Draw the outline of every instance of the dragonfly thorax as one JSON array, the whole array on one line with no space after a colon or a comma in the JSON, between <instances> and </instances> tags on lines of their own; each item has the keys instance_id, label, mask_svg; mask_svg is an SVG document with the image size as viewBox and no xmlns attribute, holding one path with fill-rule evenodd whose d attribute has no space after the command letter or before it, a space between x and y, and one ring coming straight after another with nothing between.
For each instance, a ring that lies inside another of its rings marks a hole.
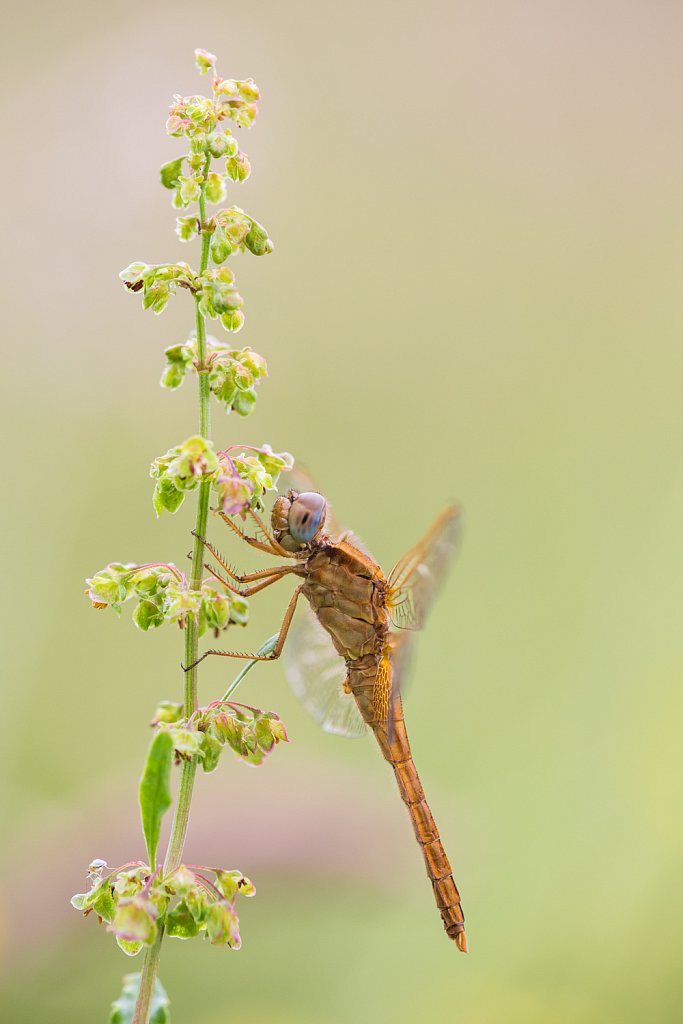
<instances>
[{"instance_id":1,"label":"dragonfly thorax","mask_svg":"<svg viewBox=\"0 0 683 1024\"><path fill-rule=\"evenodd\" d=\"M275 537L285 550L297 552L307 548L320 534L324 526L327 512L327 503L323 496L316 492L298 492L291 489L286 496L280 496L275 502L271 517L271 521Z\"/></svg>"}]
</instances>

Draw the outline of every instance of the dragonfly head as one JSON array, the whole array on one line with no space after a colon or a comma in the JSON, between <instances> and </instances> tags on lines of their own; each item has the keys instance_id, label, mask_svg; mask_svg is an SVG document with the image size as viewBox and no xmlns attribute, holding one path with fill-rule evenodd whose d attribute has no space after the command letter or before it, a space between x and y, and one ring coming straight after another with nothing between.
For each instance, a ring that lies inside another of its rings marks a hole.
<instances>
[{"instance_id":1,"label":"dragonfly head","mask_svg":"<svg viewBox=\"0 0 683 1024\"><path fill-rule=\"evenodd\" d=\"M290 490L286 496L280 496L274 504L271 520L274 533L277 540L286 550L294 552L299 551L308 546L320 533L324 527L327 510L327 502L321 494L312 491L300 492Z\"/></svg>"}]
</instances>

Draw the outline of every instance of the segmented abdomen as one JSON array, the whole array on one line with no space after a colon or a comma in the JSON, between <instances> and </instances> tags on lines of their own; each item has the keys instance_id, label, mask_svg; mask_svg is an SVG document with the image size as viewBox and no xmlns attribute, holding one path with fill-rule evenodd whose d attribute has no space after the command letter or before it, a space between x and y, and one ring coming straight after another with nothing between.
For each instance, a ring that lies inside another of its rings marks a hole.
<instances>
[{"instance_id":1,"label":"segmented abdomen","mask_svg":"<svg viewBox=\"0 0 683 1024\"><path fill-rule=\"evenodd\" d=\"M437 904L446 932L462 951L467 950L464 932L464 916L457 887L453 878L450 864L442 844L413 761L405 725L400 697L395 697L393 736L390 741L385 725L376 721L373 706L373 689L377 666L370 665L371 659L362 667L349 666L348 681L364 720L372 729L385 758L392 766L401 796L408 810L417 840L420 845Z\"/></svg>"}]
</instances>

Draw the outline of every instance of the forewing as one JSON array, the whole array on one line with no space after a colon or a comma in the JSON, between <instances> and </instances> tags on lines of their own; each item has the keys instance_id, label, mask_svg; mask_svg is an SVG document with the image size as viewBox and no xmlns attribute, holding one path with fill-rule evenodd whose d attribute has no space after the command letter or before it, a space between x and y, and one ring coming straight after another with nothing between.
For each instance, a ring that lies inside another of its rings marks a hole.
<instances>
[{"instance_id":1,"label":"forewing","mask_svg":"<svg viewBox=\"0 0 683 1024\"><path fill-rule=\"evenodd\" d=\"M442 584L457 547L461 523L459 510L456 505L445 509L422 540L412 548L398 561L389 574L387 603L393 624L401 629L420 630L423 626L430 608Z\"/></svg>"},{"instance_id":2,"label":"forewing","mask_svg":"<svg viewBox=\"0 0 683 1024\"><path fill-rule=\"evenodd\" d=\"M344 691L346 668L343 658L336 652L328 635L308 606L296 619L283 653L285 673L291 688L306 710L324 731L348 737L360 737L366 732L366 727L352 694Z\"/></svg>"}]
</instances>

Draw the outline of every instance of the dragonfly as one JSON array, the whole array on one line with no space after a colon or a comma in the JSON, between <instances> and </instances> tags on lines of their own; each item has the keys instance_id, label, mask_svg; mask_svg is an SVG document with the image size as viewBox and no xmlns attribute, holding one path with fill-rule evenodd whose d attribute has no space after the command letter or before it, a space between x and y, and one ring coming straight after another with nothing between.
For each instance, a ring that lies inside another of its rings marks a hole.
<instances>
[{"instance_id":1,"label":"dragonfly","mask_svg":"<svg viewBox=\"0 0 683 1024\"><path fill-rule=\"evenodd\" d=\"M446 933L462 953L468 950L460 897L440 836L415 767L406 729L401 697L415 631L421 630L455 551L460 531L460 513L457 506L446 507L420 542L408 551L386 576L355 535L337 530L325 496L316 491L291 489L273 502L270 530L255 509L246 513L255 522L257 536L253 536L220 509L215 511L245 544L286 561L275 566L244 574L237 573L212 544L200 537L219 568L207 563L206 568L227 590L248 597L291 575L301 579L290 599L277 637L269 648L253 653L209 649L199 660L212 655L255 661L274 661L285 651L285 670L292 688L310 714L324 730L346 736L358 736L370 729L393 772L417 839ZM309 602L307 612L291 632L291 644L286 645L299 597Z\"/></svg>"}]
</instances>

